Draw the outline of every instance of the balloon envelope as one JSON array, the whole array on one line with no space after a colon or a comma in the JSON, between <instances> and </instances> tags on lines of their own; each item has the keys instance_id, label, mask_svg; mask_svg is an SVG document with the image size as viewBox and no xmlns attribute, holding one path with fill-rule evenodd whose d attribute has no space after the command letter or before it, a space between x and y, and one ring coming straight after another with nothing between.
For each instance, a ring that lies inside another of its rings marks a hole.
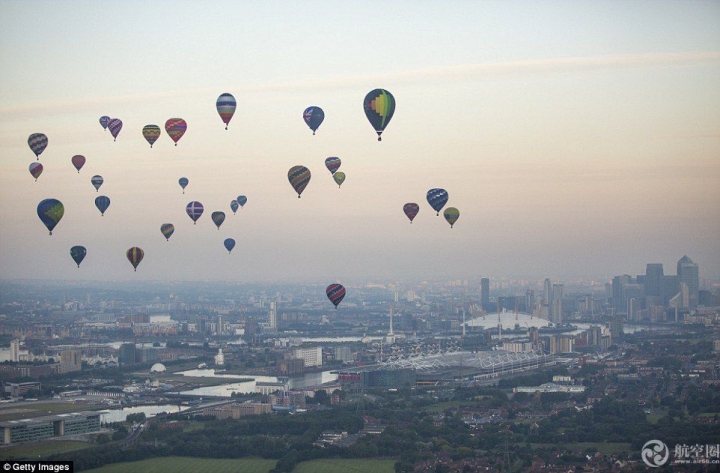
<instances>
[{"instance_id":1,"label":"balloon envelope","mask_svg":"<svg viewBox=\"0 0 720 473\"><path fill-rule=\"evenodd\" d=\"M81 263L85 257L87 252L85 246L72 246L70 251L71 258L75 261L79 269Z\"/></svg>"},{"instance_id":2,"label":"balloon envelope","mask_svg":"<svg viewBox=\"0 0 720 473\"><path fill-rule=\"evenodd\" d=\"M42 164L36 161L37 162L32 162L29 166L29 171L36 181L38 177L42 174L43 170L44 169Z\"/></svg>"},{"instance_id":3,"label":"balloon envelope","mask_svg":"<svg viewBox=\"0 0 720 473\"><path fill-rule=\"evenodd\" d=\"M136 272L137 267L144 258L144 252L141 248L137 247L133 247L128 249L126 253L127 258L134 268Z\"/></svg>"},{"instance_id":4,"label":"balloon envelope","mask_svg":"<svg viewBox=\"0 0 720 473\"><path fill-rule=\"evenodd\" d=\"M29 146L39 160L39 155L45 150L48 144L48 139L46 135L42 133L34 133L29 136L28 141Z\"/></svg>"},{"instance_id":5,"label":"balloon envelope","mask_svg":"<svg viewBox=\"0 0 720 473\"><path fill-rule=\"evenodd\" d=\"M345 288L340 284L330 284L326 289L326 294L328 298L334 305L336 309L345 296L346 292Z\"/></svg>"},{"instance_id":6,"label":"balloon envelope","mask_svg":"<svg viewBox=\"0 0 720 473\"><path fill-rule=\"evenodd\" d=\"M162 234L162 235L166 238L167 242L174 232L175 229L173 224L169 223L166 223L161 225L160 230Z\"/></svg>"},{"instance_id":7,"label":"balloon envelope","mask_svg":"<svg viewBox=\"0 0 720 473\"><path fill-rule=\"evenodd\" d=\"M226 217L225 213L221 211L216 211L211 214L211 218L219 230Z\"/></svg>"},{"instance_id":8,"label":"balloon envelope","mask_svg":"<svg viewBox=\"0 0 720 473\"><path fill-rule=\"evenodd\" d=\"M341 161L340 158L336 157L329 157L325 160L325 164L329 171L333 174L338 170L341 165Z\"/></svg>"},{"instance_id":9,"label":"balloon envelope","mask_svg":"<svg viewBox=\"0 0 720 473\"><path fill-rule=\"evenodd\" d=\"M181 177L178 181L179 184L183 190L183 194L184 194L184 190L189 183L189 181L187 178L183 177Z\"/></svg>"},{"instance_id":10,"label":"balloon envelope","mask_svg":"<svg viewBox=\"0 0 720 473\"><path fill-rule=\"evenodd\" d=\"M91 178L91 182L92 184L96 189L96 191L99 191L99 187L103 184L104 180L101 175L96 175Z\"/></svg>"},{"instance_id":11,"label":"balloon envelope","mask_svg":"<svg viewBox=\"0 0 720 473\"><path fill-rule=\"evenodd\" d=\"M408 217L411 223L418 213L419 211L419 205L416 203L406 203L403 207L403 211L407 217Z\"/></svg>"},{"instance_id":12,"label":"balloon envelope","mask_svg":"<svg viewBox=\"0 0 720 473\"><path fill-rule=\"evenodd\" d=\"M52 236L52 231L62 218L64 214L64 206L59 200L52 198L42 200L38 205L37 212L40 219L48 229Z\"/></svg>"},{"instance_id":13,"label":"balloon envelope","mask_svg":"<svg viewBox=\"0 0 720 473\"><path fill-rule=\"evenodd\" d=\"M444 207L447 202L449 197L448 192L444 189L439 188L435 188L427 191L427 200L430 205L437 213L438 216L440 211Z\"/></svg>"},{"instance_id":14,"label":"balloon envelope","mask_svg":"<svg viewBox=\"0 0 720 473\"><path fill-rule=\"evenodd\" d=\"M109 116L101 116L99 120L100 123L103 129L106 130L108 126L108 124L111 119Z\"/></svg>"},{"instance_id":15,"label":"balloon envelope","mask_svg":"<svg viewBox=\"0 0 720 473\"><path fill-rule=\"evenodd\" d=\"M86 161L85 157L81 155L76 155L71 158L72 165L77 169L78 173L79 173L81 169L84 165Z\"/></svg>"},{"instance_id":16,"label":"balloon envelope","mask_svg":"<svg viewBox=\"0 0 720 473\"><path fill-rule=\"evenodd\" d=\"M304 166L298 165L291 168L288 173L288 178L291 185L297 193L299 199L301 194L309 183L311 176L309 169Z\"/></svg>"},{"instance_id":17,"label":"balloon envelope","mask_svg":"<svg viewBox=\"0 0 720 473\"><path fill-rule=\"evenodd\" d=\"M171 138L175 143L176 147L179 140L185 133L187 129L187 124L185 120L180 118L171 118L166 121L165 126L166 131Z\"/></svg>"},{"instance_id":18,"label":"balloon envelope","mask_svg":"<svg viewBox=\"0 0 720 473\"><path fill-rule=\"evenodd\" d=\"M235 246L236 243L234 239L232 238L228 238L224 240L224 244L225 248L228 250L229 254Z\"/></svg>"},{"instance_id":19,"label":"balloon envelope","mask_svg":"<svg viewBox=\"0 0 720 473\"><path fill-rule=\"evenodd\" d=\"M333 173L333 178L338 185L338 187L340 187L344 181L346 177L345 173L340 171L339 171L334 174Z\"/></svg>"},{"instance_id":20,"label":"balloon envelope","mask_svg":"<svg viewBox=\"0 0 720 473\"><path fill-rule=\"evenodd\" d=\"M378 135L378 141L381 141L381 135L393 116L395 109L395 99L391 93L383 89L375 89L366 95L363 103L366 116Z\"/></svg>"},{"instance_id":21,"label":"balloon envelope","mask_svg":"<svg viewBox=\"0 0 720 473\"><path fill-rule=\"evenodd\" d=\"M325 116L323 111L320 107L312 106L306 109L303 113L303 118L306 123L313 132L314 135L317 129L323 121Z\"/></svg>"},{"instance_id":22,"label":"balloon envelope","mask_svg":"<svg viewBox=\"0 0 720 473\"><path fill-rule=\"evenodd\" d=\"M195 222L200 218L204 211L204 207L201 203L196 201L191 201L193 202L188 203L186 207L186 211L189 217Z\"/></svg>"},{"instance_id":23,"label":"balloon envelope","mask_svg":"<svg viewBox=\"0 0 720 473\"><path fill-rule=\"evenodd\" d=\"M119 119L111 119L108 123L108 127L115 141L123 126L123 122Z\"/></svg>"},{"instance_id":24,"label":"balloon envelope","mask_svg":"<svg viewBox=\"0 0 720 473\"><path fill-rule=\"evenodd\" d=\"M219 114L222 120L226 125L225 129L227 130L227 128L235 112L237 104L235 99L233 95L228 93L222 93L218 98L216 102L216 107Z\"/></svg>"},{"instance_id":25,"label":"balloon envelope","mask_svg":"<svg viewBox=\"0 0 720 473\"><path fill-rule=\"evenodd\" d=\"M448 208L444 210L444 217L451 227L452 228L455 222L458 220L459 216L459 212L457 208L452 207L448 207Z\"/></svg>"},{"instance_id":26,"label":"balloon envelope","mask_svg":"<svg viewBox=\"0 0 720 473\"><path fill-rule=\"evenodd\" d=\"M237 201L241 208L243 208L245 204L246 204L248 200L246 196L242 195L241 195L237 197Z\"/></svg>"},{"instance_id":27,"label":"balloon envelope","mask_svg":"<svg viewBox=\"0 0 720 473\"><path fill-rule=\"evenodd\" d=\"M98 196L95 200L95 204L97 208L101 211L101 215L104 215L104 213L108 208L110 204L110 199L106 196Z\"/></svg>"},{"instance_id":28,"label":"balloon envelope","mask_svg":"<svg viewBox=\"0 0 720 473\"><path fill-rule=\"evenodd\" d=\"M160 127L154 124L150 124L143 127L142 133L147 142L149 143L151 148L156 141L159 137L161 133Z\"/></svg>"},{"instance_id":29,"label":"balloon envelope","mask_svg":"<svg viewBox=\"0 0 720 473\"><path fill-rule=\"evenodd\" d=\"M239 207L239 203L236 201L238 200L232 200L230 203L230 207L233 212L234 215Z\"/></svg>"}]
</instances>

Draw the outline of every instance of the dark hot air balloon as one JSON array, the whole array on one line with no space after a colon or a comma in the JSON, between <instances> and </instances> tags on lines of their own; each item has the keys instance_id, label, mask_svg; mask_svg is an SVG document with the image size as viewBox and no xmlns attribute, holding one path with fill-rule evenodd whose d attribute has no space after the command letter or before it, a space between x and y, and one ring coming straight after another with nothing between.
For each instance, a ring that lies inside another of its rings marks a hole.
<instances>
[{"instance_id":1,"label":"dark hot air balloon","mask_svg":"<svg viewBox=\"0 0 720 473\"><path fill-rule=\"evenodd\" d=\"M458 220L459 216L459 212L457 208L452 207L448 207L448 208L444 210L444 217L451 227L452 228L455 222Z\"/></svg>"},{"instance_id":2,"label":"dark hot air balloon","mask_svg":"<svg viewBox=\"0 0 720 473\"><path fill-rule=\"evenodd\" d=\"M366 94L363 104L365 113L367 118L375 130L378 136L378 141L381 141L381 135L393 116L395 109L395 99L391 93L383 89L376 89Z\"/></svg>"},{"instance_id":3,"label":"dark hot air balloon","mask_svg":"<svg viewBox=\"0 0 720 473\"><path fill-rule=\"evenodd\" d=\"M317 129L323 121L325 116L323 111L320 107L312 106L306 109L303 113L303 118L306 123L313 132L313 136Z\"/></svg>"},{"instance_id":4,"label":"dark hot air balloon","mask_svg":"<svg viewBox=\"0 0 720 473\"><path fill-rule=\"evenodd\" d=\"M403 211L408 218L409 218L410 222L411 223L418 213L419 211L419 205L416 203L406 203L403 207Z\"/></svg>"},{"instance_id":5,"label":"dark hot air balloon","mask_svg":"<svg viewBox=\"0 0 720 473\"><path fill-rule=\"evenodd\" d=\"M101 216L104 216L104 213L108 208L110 204L110 200L109 197L105 196L98 196L95 200L95 204L97 208L101 211Z\"/></svg>"},{"instance_id":6,"label":"dark hot air balloon","mask_svg":"<svg viewBox=\"0 0 720 473\"><path fill-rule=\"evenodd\" d=\"M247 197L243 195L239 195L237 198L237 202L240 206L242 209L246 203L247 203L248 199Z\"/></svg>"},{"instance_id":7,"label":"dark hot air balloon","mask_svg":"<svg viewBox=\"0 0 720 473\"><path fill-rule=\"evenodd\" d=\"M216 102L216 106L218 113L225 124L226 131L230 122L235 112L237 104L235 99L233 95L228 93L222 93L218 98Z\"/></svg>"},{"instance_id":8,"label":"dark hot air balloon","mask_svg":"<svg viewBox=\"0 0 720 473\"><path fill-rule=\"evenodd\" d=\"M161 134L161 130L159 126L152 124L143 127L142 132L143 136L150 145L151 148L157 140Z\"/></svg>"},{"instance_id":9,"label":"dark hot air balloon","mask_svg":"<svg viewBox=\"0 0 720 473\"><path fill-rule=\"evenodd\" d=\"M219 230L226 217L225 213L221 211L216 211L211 214L211 218Z\"/></svg>"},{"instance_id":10,"label":"dark hot air balloon","mask_svg":"<svg viewBox=\"0 0 720 473\"><path fill-rule=\"evenodd\" d=\"M96 175L91 178L91 182L92 184L96 189L96 191L99 191L100 186L103 184L104 180L101 175Z\"/></svg>"},{"instance_id":11,"label":"dark hot air balloon","mask_svg":"<svg viewBox=\"0 0 720 473\"><path fill-rule=\"evenodd\" d=\"M119 119L115 118L117 119L111 119L108 123L108 127L115 141L121 130L123 126L123 122Z\"/></svg>"},{"instance_id":12,"label":"dark hot air balloon","mask_svg":"<svg viewBox=\"0 0 720 473\"><path fill-rule=\"evenodd\" d=\"M162 234L162 235L166 238L167 242L174 232L175 229L173 224L169 223L166 223L161 225L160 230Z\"/></svg>"},{"instance_id":13,"label":"dark hot air balloon","mask_svg":"<svg viewBox=\"0 0 720 473\"><path fill-rule=\"evenodd\" d=\"M99 121L101 125L104 130L107 130L108 124L111 119L109 116L101 116L99 120Z\"/></svg>"},{"instance_id":14,"label":"dark hot air balloon","mask_svg":"<svg viewBox=\"0 0 720 473\"><path fill-rule=\"evenodd\" d=\"M201 203L196 201L191 201L193 202L188 203L186 207L186 212L191 219L196 223L199 218L200 218L204 211L204 207Z\"/></svg>"},{"instance_id":15,"label":"dark hot air balloon","mask_svg":"<svg viewBox=\"0 0 720 473\"><path fill-rule=\"evenodd\" d=\"M48 139L46 135L42 133L34 133L29 136L28 140L28 144L30 148L34 153L36 155L36 159L39 159L39 155L45 150L48 144Z\"/></svg>"},{"instance_id":16,"label":"dark hot air balloon","mask_svg":"<svg viewBox=\"0 0 720 473\"><path fill-rule=\"evenodd\" d=\"M44 169L42 164L36 161L37 162L32 162L29 166L29 171L36 181L38 177L42 174L43 170Z\"/></svg>"},{"instance_id":17,"label":"dark hot air balloon","mask_svg":"<svg viewBox=\"0 0 720 473\"><path fill-rule=\"evenodd\" d=\"M427 191L427 200L430 205L437 213L438 216L440 211L444 207L447 202L449 197L448 192L444 189L439 188L435 188Z\"/></svg>"},{"instance_id":18,"label":"dark hot air balloon","mask_svg":"<svg viewBox=\"0 0 720 473\"><path fill-rule=\"evenodd\" d=\"M187 178L183 177L178 180L178 182L179 184L183 190L183 194L186 187L189 184L189 180Z\"/></svg>"},{"instance_id":19,"label":"dark hot air balloon","mask_svg":"<svg viewBox=\"0 0 720 473\"><path fill-rule=\"evenodd\" d=\"M126 253L127 258L134 268L135 272L140 263L144 257L144 252L141 248L137 247L133 247L128 249Z\"/></svg>"},{"instance_id":20,"label":"dark hot air balloon","mask_svg":"<svg viewBox=\"0 0 720 473\"><path fill-rule=\"evenodd\" d=\"M70 252L71 258L76 262L78 269L81 263L85 257L87 252L86 248L83 246L72 246Z\"/></svg>"},{"instance_id":21,"label":"dark hot air balloon","mask_svg":"<svg viewBox=\"0 0 720 473\"><path fill-rule=\"evenodd\" d=\"M325 164L328 170L333 174L338 170L341 165L341 161L340 158L336 157L329 157L325 159Z\"/></svg>"},{"instance_id":22,"label":"dark hot air balloon","mask_svg":"<svg viewBox=\"0 0 720 473\"><path fill-rule=\"evenodd\" d=\"M304 166L298 165L291 168L288 173L288 178L291 185L295 190L300 198L301 194L309 183L311 176L310 170Z\"/></svg>"},{"instance_id":23,"label":"dark hot air balloon","mask_svg":"<svg viewBox=\"0 0 720 473\"><path fill-rule=\"evenodd\" d=\"M334 180L337 183L339 188L340 188L346 177L345 173L341 171L339 171L332 175Z\"/></svg>"},{"instance_id":24,"label":"dark hot air balloon","mask_svg":"<svg viewBox=\"0 0 720 473\"><path fill-rule=\"evenodd\" d=\"M41 221L48 229L50 233L48 234L52 235L52 231L62 218L64 214L64 206L59 200L52 198L45 199L40 202L37 207L37 213Z\"/></svg>"},{"instance_id":25,"label":"dark hot air balloon","mask_svg":"<svg viewBox=\"0 0 720 473\"><path fill-rule=\"evenodd\" d=\"M334 305L336 309L345 296L346 292L345 288L340 284L330 284L326 289L326 294L328 298Z\"/></svg>"},{"instance_id":26,"label":"dark hot air balloon","mask_svg":"<svg viewBox=\"0 0 720 473\"><path fill-rule=\"evenodd\" d=\"M85 157L81 155L76 155L71 158L72 165L77 169L78 173L79 173L81 169L84 165L86 161Z\"/></svg>"},{"instance_id":27,"label":"dark hot air balloon","mask_svg":"<svg viewBox=\"0 0 720 473\"><path fill-rule=\"evenodd\" d=\"M182 137L185 133L187 129L187 124L185 120L181 118L171 118L166 121L165 126L166 131L171 138L175 142L175 146L177 146L177 143Z\"/></svg>"},{"instance_id":28,"label":"dark hot air balloon","mask_svg":"<svg viewBox=\"0 0 720 473\"><path fill-rule=\"evenodd\" d=\"M234 239L232 238L228 238L224 240L224 245L230 254L233 248L234 248L236 243Z\"/></svg>"},{"instance_id":29,"label":"dark hot air balloon","mask_svg":"<svg viewBox=\"0 0 720 473\"><path fill-rule=\"evenodd\" d=\"M230 207L233 212L233 214L236 214L237 209L239 208L239 203L236 201L238 200L232 200L230 203Z\"/></svg>"}]
</instances>

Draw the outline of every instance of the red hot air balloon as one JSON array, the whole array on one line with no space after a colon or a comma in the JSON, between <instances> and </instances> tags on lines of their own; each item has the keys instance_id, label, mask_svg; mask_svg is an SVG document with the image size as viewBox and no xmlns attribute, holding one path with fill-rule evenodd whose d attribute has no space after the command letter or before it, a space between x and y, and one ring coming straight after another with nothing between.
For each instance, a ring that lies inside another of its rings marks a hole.
<instances>
[{"instance_id":1,"label":"red hot air balloon","mask_svg":"<svg viewBox=\"0 0 720 473\"><path fill-rule=\"evenodd\" d=\"M336 309L345 296L346 292L345 288L340 284L330 284L326 289L326 294L328 298L334 305Z\"/></svg>"},{"instance_id":2,"label":"red hot air balloon","mask_svg":"<svg viewBox=\"0 0 720 473\"><path fill-rule=\"evenodd\" d=\"M115 141L121 130L123 126L123 122L119 119L115 118L116 119L111 119L108 123L108 127Z\"/></svg>"},{"instance_id":3,"label":"red hot air balloon","mask_svg":"<svg viewBox=\"0 0 720 473\"><path fill-rule=\"evenodd\" d=\"M177 146L177 143L187 130L187 124L185 120L181 118L171 118L166 121L165 126L166 131L171 138L175 142L175 146Z\"/></svg>"},{"instance_id":4,"label":"red hot air balloon","mask_svg":"<svg viewBox=\"0 0 720 473\"><path fill-rule=\"evenodd\" d=\"M79 174L79 172L86 162L86 158L84 156L80 155L76 155L71 158L71 161L73 165L77 170Z\"/></svg>"},{"instance_id":5,"label":"red hot air balloon","mask_svg":"<svg viewBox=\"0 0 720 473\"><path fill-rule=\"evenodd\" d=\"M411 224L418 213L419 211L419 205L416 203L408 203L403 206L403 210L406 215L409 219Z\"/></svg>"}]
</instances>

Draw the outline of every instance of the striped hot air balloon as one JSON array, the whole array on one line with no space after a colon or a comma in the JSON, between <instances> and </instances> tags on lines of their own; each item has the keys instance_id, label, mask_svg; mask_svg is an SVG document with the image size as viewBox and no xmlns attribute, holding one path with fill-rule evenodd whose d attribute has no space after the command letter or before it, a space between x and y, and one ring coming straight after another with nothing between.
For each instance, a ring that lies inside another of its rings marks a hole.
<instances>
[{"instance_id":1,"label":"striped hot air balloon","mask_svg":"<svg viewBox=\"0 0 720 473\"><path fill-rule=\"evenodd\" d=\"M134 268L135 272L140 263L144 257L144 252L141 248L137 247L132 247L126 251L126 256L127 258Z\"/></svg>"},{"instance_id":2,"label":"striped hot air balloon","mask_svg":"<svg viewBox=\"0 0 720 473\"><path fill-rule=\"evenodd\" d=\"M450 225L452 229L454 224L458 219L460 214L458 209L454 207L448 207L448 208L444 210L444 217Z\"/></svg>"},{"instance_id":3,"label":"striped hot air balloon","mask_svg":"<svg viewBox=\"0 0 720 473\"><path fill-rule=\"evenodd\" d=\"M427 193L427 200L430 205L437 213L438 216L440 211L444 207L447 202L449 197L448 192L444 189L439 188L430 189Z\"/></svg>"},{"instance_id":4,"label":"striped hot air balloon","mask_svg":"<svg viewBox=\"0 0 720 473\"><path fill-rule=\"evenodd\" d=\"M230 122L234 114L236 109L237 103L233 95L229 93L222 93L218 98L216 102L216 108L222 120L225 124L226 131Z\"/></svg>"},{"instance_id":5,"label":"striped hot air balloon","mask_svg":"<svg viewBox=\"0 0 720 473\"><path fill-rule=\"evenodd\" d=\"M171 118L166 121L165 126L166 132L175 143L176 147L177 143L182 137L185 133L187 129L187 124L185 120L181 118Z\"/></svg>"},{"instance_id":6,"label":"striped hot air balloon","mask_svg":"<svg viewBox=\"0 0 720 473\"><path fill-rule=\"evenodd\" d=\"M160 230L162 234L166 239L169 242L169 238L174 234L175 228L173 224L169 223L166 223L161 225Z\"/></svg>"},{"instance_id":7,"label":"striped hot air balloon","mask_svg":"<svg viewBox=\"0 0 720 473\"><path fill-rule=\"evenodd\" d=\"M325 164L328 170L333 174L338 171L339 167L341 166L341 162L340 158L336 157L329 157L325 160Z\"/></svg>"},{"instance_id":8,"label":"striped hot air balloon","mask_svg":"<svg viewBox=\"0 0 720 473\"><path fill-rule=\"evenodd\" d=\"M45 134L41 133L34 133L29 136L28 140L28 144L30 148L36 156L36 159L39 159L39 155L45 150L48 144L48 138Z\"/></svg>"},{"instance_id":9,"label":"striped hot air balloon","mask_svg":"<svg viewBox=\"0 0 720 473\"><path fill-rule=\"evenodd\" d=\"M161 130L159 126L152 124L150 124L143 127L142 132L143 136L150 145L151 148L157 140L161 134Z\"/></svg>"},{"instance_id":10,"label":"striped hot air balloon","mask_svg":"<svg viewBox=\"0 0 720 473\"><path fill-rule=\"evenodd\" d=\"M336 310L337 307L346 295L346 289L340 284L330 284L326 289L326 294L328 298L334 305Z\"/></svg>"},{"instance_id":11,"label":"striped hot air balloon","mask_svg":"<svg viewBox=\"0 0 720 473\"><path fill-rule=\"evenodd\" d=\"M37 162L32 162L29 166L29 171L30 173L34 178L36 182L38 178L42 173L44 168L42 164L36 161Z\"/></svg>"},{"instance_id":12,"label":"striped hot air balloon","mask_svg":"<svg viewBox=\"0 0 720 473\"><path fill-rule=\"evenodd\" d=\"M123 126L123 122L119 119L115 118L116 119L111 119L108 123L108 128L113 137L115 142Z\"/></svg>"},{"instance_id":13,"label":"striped hot air balloon","mask_svg":"<svg viewBox=\"0 0 720 473\"><path fill-rule=\"evenodd\" d=\"M300 198L301 194L309 183L311 176L310 170L304 166L298 165L291 168L288 173L288 178L291 185L295 190Z\"/></svg>"}]
</instances>

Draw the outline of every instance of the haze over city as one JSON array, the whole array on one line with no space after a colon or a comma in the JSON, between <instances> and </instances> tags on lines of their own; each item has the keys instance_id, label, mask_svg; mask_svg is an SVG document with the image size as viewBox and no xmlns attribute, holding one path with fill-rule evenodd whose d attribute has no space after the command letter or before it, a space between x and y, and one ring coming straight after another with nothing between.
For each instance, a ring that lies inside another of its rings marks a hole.
<instances>
[{"instance_id":1,"label":"haze over city","mask_svg":"<svg viewBox=\"0 0 720 473\"><path fill-rule=\"evenodd\" d=\"M709 1L671 2L358 2L215 2L209 6L188 2L28 2L0 2L0 195L6 204L0 229L0 279L119 280L343 281L347 280L520 275L560 278L644 273L646 263L663 263L669 271L684 254L700 265L700 278L720 278L720 3ZM376 87L392 91L398 106L380 144L362 109L363 97ZM183 117L189 130L175 147L164 130L152 150L140 132L147 123L162 126L171 117ZM453 229L425 201L427 190L442 187L461 214ZM36 214L37 203L50 196L64 202L65 215L50 236ZM30 133L46 133L50 144L39 158L45 172L35 182L27 167L37 159L26 142ZM312 178L300 200L287 181L287 170L298 163L311 169ZM227 131L214 106L218 95L228 92L237 98L237 109ZM321 106L326 118L314 136L301 117L308 106ZM340 156L347 179L339 190L323 162L329 156ZM116 141L98 123L103 114L124 122ZM195 226L184 211L188 201L202 201L206 211ZM134 273L124 253L133 246L144 248L145 258ZM84 245L89 253L79 269L68 255L72 245ZM421 210L411 225L401 210L405 202L417 202ZM98 195L108 195L112 204L102 217L93 202ZM176 232L167 242L158 229L166 221L175 224ZM234 215L228 204L240 194L249 202ZM216 209L228 214L220 230L209 219ZM78 153L88 158L79 174L69 160ZM96 173L106 180L98 193L89 181ZM229 236L238 242L230 255L222 244ZM178 183L180 176L190 179L184 194Z\"/></svg>"}]
</instances>

